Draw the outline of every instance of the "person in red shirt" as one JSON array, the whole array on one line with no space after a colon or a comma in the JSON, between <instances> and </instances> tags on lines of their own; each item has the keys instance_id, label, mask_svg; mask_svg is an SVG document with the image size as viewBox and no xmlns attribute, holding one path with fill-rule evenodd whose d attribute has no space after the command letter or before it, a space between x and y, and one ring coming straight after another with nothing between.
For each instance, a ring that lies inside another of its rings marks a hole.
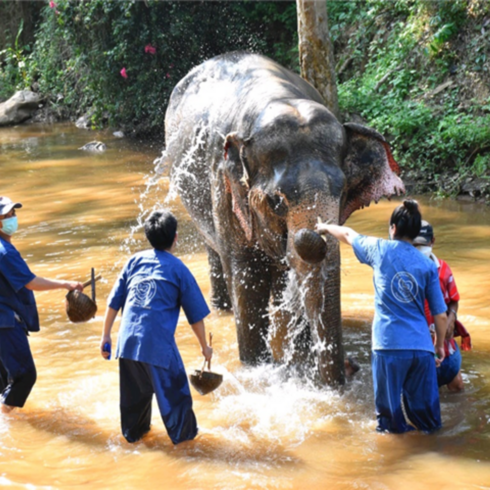
<instances>
[{"instance_id":1,"label":"person in red shirt","mask_svg":"<svg viewBox=\"0 0 490 490\"><path fill-rule=\"evenodd\" d=\"M441 364L437 369L438 383L439 387L446 385L450 391L457 392L462 391L464 387L461 371L461 355L460 350L454 338L456 336L461 336L461 350L471 350L471 339L468 332L457 318L460 296L451 270L448 264L435 256L432 250L435 240L433 228L427 221L422 221L422 226L419 235L414 239L413 243L419 251L434 261L438 269L440 284L444 299L447 306L447 332L445 342L445 358ZM425 313L430 330L434 329L434 319L431 314L426 300L425 307Z\"/></svg>"}]
</instances>

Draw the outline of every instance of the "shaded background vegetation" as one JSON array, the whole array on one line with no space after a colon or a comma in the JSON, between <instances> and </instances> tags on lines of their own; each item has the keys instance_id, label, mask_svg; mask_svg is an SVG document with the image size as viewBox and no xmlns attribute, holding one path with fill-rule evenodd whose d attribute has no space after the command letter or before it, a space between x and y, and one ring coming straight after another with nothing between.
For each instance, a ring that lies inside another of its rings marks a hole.
<instances>
[{"instance_id":1,"label":"shaded background vegetation","mask_svg":"<svg viewBox=\"0 0 490 490\"><path fill-rule=\"evenodd\" d=\"M82 2L62 0L54 3L9 1L1 0L0 6L0 92L3 101L20 88L33 88L44 95L51 112L61 118L75 118L88 111L93 127L109 126L122 129L127 133L161 138L167 100L175 83L194 66L207 58L231 50L243 49L264 54L298 72L296 2L187 2L87 0ZM374 127L387 137L403 170L405 180L437 191L441 194L457 194L468 189L477 197L490 194L490 5L487 0L336 0L327 2L331 33L335 48L340 106L344 120L355 120ZM149 45L157 50L154 54L144 50ZM120 74L125 67L127 79Z\"/></svg>"}]
</instances>

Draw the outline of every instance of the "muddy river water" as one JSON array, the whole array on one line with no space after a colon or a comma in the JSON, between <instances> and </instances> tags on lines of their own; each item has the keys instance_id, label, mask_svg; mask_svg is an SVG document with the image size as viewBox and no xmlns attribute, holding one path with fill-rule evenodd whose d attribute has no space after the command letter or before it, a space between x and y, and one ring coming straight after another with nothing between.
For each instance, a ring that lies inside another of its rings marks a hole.
<instances>
[{"instance_id":1,"label":"muddy river water","mask_svg":"<svg viewBox=\"0 0 490 490\"><path fill-rule=\"evenodd\" d=\"M161 148L114 138L110 133L89 133L67 125L49 126L27 126L0 130L0 193L23 203L14 242L36 275L61 279L86 280L92 267L104 276L97 288L98 316L86 324L71 324L65 315L63 291L36 293L42 329L29 337L38 371L37 382L24 409L0 417L0 487L23 489L121 488L218 489L490 489L490 209L482 205L419 197L424 215L434 226L436 234L435 253L451 265L462 298L459 317L472 335L473 351L463 353L464 393L453 394L440 390L444 429L431 436L412 433L403 436L376 434L370 363L370 324L373 314L373 289L370 268L359 264L348 247L342 246L342 309L345 351L358 357L362 370L342 391L319 388L277 366L245 367L239 363L233 315L214 311L206 320L207 329L213 331L213 369L225 375L223 385L208 397L192 392L200 430L197 440L173 447L154 406L151 432L141 441L131 446L121 437L119 423L117 362L103 360L98 351L105 301L120 269L131 253L146 247L139 223L153 206L165 201L168 191L168 177L150 185L154 161ZM202 243L182 206L175 199L166 203L179 217L179 247L175 253L187 263L209 299L208 266ZM346 224L363 233L385 237L394 202L383 201L353 215ZM197 341L182 314L175 337L188 371L201 366L202 359ZM96 137L107 143L108 151L95 155L77 149Z\"/></svg>"}]
</instances>

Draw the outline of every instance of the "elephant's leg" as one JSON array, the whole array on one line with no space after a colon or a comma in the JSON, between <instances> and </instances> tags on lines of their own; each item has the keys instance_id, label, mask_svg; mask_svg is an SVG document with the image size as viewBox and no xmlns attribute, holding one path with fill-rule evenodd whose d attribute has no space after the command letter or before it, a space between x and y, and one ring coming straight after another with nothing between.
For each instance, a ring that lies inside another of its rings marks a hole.
<instances>
[{"instance_id":1,"label":"elephant's leg","mask_svg":"<svg viewBox=\"0 0 490 490\"><path fill-rule=\"evenodd\" d=\"M208 256L208 260L210 267L211 297L212 306L218 309L225 310L230 310L232 306L231 300L228 292L228 288L219 254L213 250L213 249L206 245Z\"/></svg>"},{"instance_id":2,"label":"elephant's leg","mask_svg":"<svg viewBox=\"0 0 490 490\"><path fill-rule=\"evenodd\" d=\"M269 324L268 309L271 285L270 268L267 260L263 255L249 251L243 251L240 257L234 257L229 261L230 273L228 281L232 290L240 361L249 364L256 364L270 360L270 356L267 341Z\"/></svg>"}]
</instances>

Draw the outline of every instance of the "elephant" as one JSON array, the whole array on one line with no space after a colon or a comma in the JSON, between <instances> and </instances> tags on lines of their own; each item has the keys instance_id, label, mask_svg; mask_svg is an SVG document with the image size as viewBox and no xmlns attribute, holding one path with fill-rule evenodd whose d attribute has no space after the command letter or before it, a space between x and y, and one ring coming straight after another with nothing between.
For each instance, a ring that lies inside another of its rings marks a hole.
<instances>
[{"instance_id":1,"label":"elephant","mask_svg":"<svg viewBox=\"0 0 490 490\"><path fill-rule=\"evenodd\" d=\"M264 56L245 52L231 52L208 60L191 70L173 89L165 116L166 147L163 159L170 168L171 193L176 191L204 240L209 259L212 303L217 308L232 308L235 318L239 356L243 363L253 365L266 361L298 363L313 359L315 377L322 385L337 386L345 382L340 302L340 254L338 242L331 237L323 238L313 230L317 221L343 224L354 211L380 199L405 192L398 166L384 137L374 130L355 123L341 124L327 108L317 90L299 76Z\"/></svg>"}]
</instances>

